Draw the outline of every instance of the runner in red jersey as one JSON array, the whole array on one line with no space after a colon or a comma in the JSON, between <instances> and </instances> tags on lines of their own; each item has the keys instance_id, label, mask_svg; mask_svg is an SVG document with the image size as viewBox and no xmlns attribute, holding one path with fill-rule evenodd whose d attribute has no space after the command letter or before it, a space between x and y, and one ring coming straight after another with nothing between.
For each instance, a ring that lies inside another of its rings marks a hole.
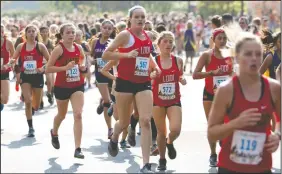
<instances>
[{"instance_id":1,"label":"runner in red jersey","mask_svg":"<svg viewBox=\"0 0 282 174\"><path fill-rule=\"evenodd\" d=\"M43 75L44 71L44 67L42 66L43 62L43 55L48 61L50 56L46 47L43 43L39 42L41 39L38 28L33 25L28 25L25 30L25 34L26 40L25 42L18 45L11 61L11 63L15 63L16 59L18 62L18 66L20 70L20 80L17 76L17 80L21 86L23 96L24 96L25 107L25 111L29 129L28 137L34 137L34 130L32 122L32 116L34 113L34 111L37 111L40 105L41 101L41 97L43 90L44 82Z\"/></svg>"},{"instance_id":2,"label":"runner in red jersey","mask_svg":"<svg viewBox=\"0 0 282 174\"><path fill-rule=\"evenodd\" d=\"M61 25L59 34L56 35L60 41L62 39L52 52L50 59L47 63L46 73L57 73L55 81L54 89L54 93L56 100L58 109L58 113L54 119L53 128L50 132L52 140L52 144L55 149L59 149L60 145L58 137L58 130L61 123L64 119L66 115L68 108L68 104L70 100L73 109L74 117L74 128L75 150L74 157L83 159L84 157L80 147L81 143L82 133L82 111L84 103L84 75L88 72L85 63L85 55L81 46L74 43L75 35L75 26L72 24L64 24Z\"/></svg>"},{"instance_id":3,"label":"runner in red jersey","mask_svg":"<svg viewBox=\"0 0 282 174\"><path fill-rule=\"evenodd\" d=\"M166 170L166 160L165 155L167 146L168 150L168 155L170 159L176 159L176 151L172 143L177 139L181 131L182 115L180 96L179 81L182 85L186 85L186 80L182 77L183 73L183 63L182 59L176 57L171 54L172 48L175 43L175 39L173 33L169 31L163 31L160 35L157 43L160 51L160 55L156 57L156 61L162 72L159 77L156 77L156 73L154 72L151 73L151 78L154 79L152 85L153 97L153 101L154 105L153 112L154 121L156 125L157 129L157 143L160 155L158 170ZM166 115L169 120L169 124L170 132L166 140L167 133L166 127Z\"/></svg>"},{"instance_id":4,"label":"runner in red jersey","mask_svg":"<svg viewBox=\"0 0 282 174\"><path fill-rule=\"evenodd\" d=\"M276 80L260 75L259 68L262 62L262 44L259 38L250 33L246 33L240 37L235 46L235 52L237 60L239 64L239 74L235 76L230 80L221 85L215 95L215 99L212 106L208 123L208 137L210 141L214 142L218 140L222 140L221 150L219 156L218 168L218 173L271 173L272 163L272 153L276 151L279 145L280 129L275 135L271 131L270 119L275 110L280 116L281 112L281 86Z\"/></svg>"},{"instance_id":5,"label":"runner in red jersey","mask_svg":"<svg viewBox=\"0 0 282 174\"><path fill-rule=\"evenodd\" d=\"M231 57L223 57L220 49L225 47L227 42L227 38L224 29L215 29L213 33L214 44L214 48L206 51L201 55L198 62L193 74L193 79L201 79L205 78L205 85L203 95L203 104L207 121L208 119L208 114L209 114L214 95L215 92L220 83L228 79L232 73L233 65ZM209 142L211 151L210 160L210 167L216 167L217 160L216 147L216 142ZM202 72L203 67L205 67L206 72Z\"/></svg>"},{"instance_id":6,"label":"runner in red jersey","mask_svg":"<svg viewBox=\"0 0 282 174\"><path fill-rule=\"evenodd\" d=\"M130 108L132 103L135 98L140 118L140 123L142 128L141 139L142 143L141 146L142 150L144 167L139 172L152 172L149 162L150 154L150 144L152 137L150 125L150 121L152 117L153 99L149 74L153 70L157 70L159 75L160 71L150 54L151 53L152 43L146 32L143 29L146 19L146 13L144 8L140 6L134 6L129 11L129 18L128 29L119 33L117 36L104 52L101 58L108 60L113 60L120 59L116 84L116 102L118 110L119 120L116 122L113 135L109 144L108 149L111 156L116 156L118 153L118 138L123 129L127 128L130 120ZM116 52L117 48L119 52Z\"/></svg>"},{"instance_id":7,"label":"runner in red jersey","mask_svg":"<svg viewBox=\"0 0 282 174\"><path fill-rule=\"evenodd\" d=\"M9 83L9 73L11 70L11 68L6 64L8 63L10 58L14 53L15 49L14 49L12 41L8 40L5 35L4 30L4 25L1 24L1 64L1 104L1 111L3 110L4 106L4 104L7 104L9 99L10 86Z\"/></svg>"}]
</instances>

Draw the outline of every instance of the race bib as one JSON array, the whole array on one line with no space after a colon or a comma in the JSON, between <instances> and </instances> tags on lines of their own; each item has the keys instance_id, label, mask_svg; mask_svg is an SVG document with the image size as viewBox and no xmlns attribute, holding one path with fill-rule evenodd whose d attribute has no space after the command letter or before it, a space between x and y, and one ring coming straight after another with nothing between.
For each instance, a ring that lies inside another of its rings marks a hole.
<instances>
[{"instance_id":1,"label":"race bib","mask_svg":"<svg viewBox=\"0 0 282 174\"><path fill-rule=\"evenodd\" d=\"M231 160L236 163L240 164L249 165L257 165L261 162L263 155L263 150L266 139L266 134L264 133L249 132L249 131L236 130L235 132L234 130L233 138L231 146L230 160Z\"/></svg>"},{"instance_id":2,"label":"race bib","mask_svg":"<svg viewBox=\"0 0 282 174\"><path fill-rule=\"evenodd\" d=\"M214 76L213 79L213 85L214 93L218 87L222 82L226 81L229 77L230 76Z\"/></svg>"},{"instance_id":3,"label":"race bib","mask_svg":"<svg viewBox=\"0 0 282 174\"><path fill-rule=\"evenodd\" d=\"M158 97L163 100L170 100L175 99L175 83L161 83L163 84L159 84Z\"/></svg>"},{"instance_id":4,"label":"race bib","mask_svg":"<svg viewBox=\"0 0 282 174\"><path fill-rule=\"evenodd\" d=\"M36 68L37 70L37 65L35 60L31 60L29 61L24 61L24 73L27 74L37 74Z\"/></svg>"},{"instance_id":5,"label":"race bib","mask_svg":"<svg viewBox=\"0 0 282 174\"><path fill-rule=\"evenodd\" d=\"M136 58L135 73L133 73L137 76L148 76L149 74L148 70L149 68L149 58L142 57L138 57Z\"/></svg>"},{"instance_id":6,"label":"race bib","mask_svg":"<svg viewBox=\"0 0 282 174\"><path fill-rule=\"evenodd\" d=\"M78 65L75 65L74 67L69 70L66 71L66 81L69 82L73 82L80 81L80 74L79 70Z\"/></svg>"},{"instance_id":7,"label":"race bib","mask_svg":"<svg viewBox=\"0 0 282 174\"><path fill-rule=\"evenodd\" d=\"M97 58L96 60L97 60L98 71L99 73L102 69L107 63L107 61L105 61L101 58Z\"/></svg>"}]
</instances>

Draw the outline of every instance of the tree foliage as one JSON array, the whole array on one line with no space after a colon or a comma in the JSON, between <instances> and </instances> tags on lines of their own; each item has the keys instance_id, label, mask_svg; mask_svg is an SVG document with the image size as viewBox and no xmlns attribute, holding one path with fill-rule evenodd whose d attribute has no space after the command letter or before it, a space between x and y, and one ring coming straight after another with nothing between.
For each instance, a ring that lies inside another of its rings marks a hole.
<instances>
[{"instance_id":1,"label":"tree foliage","mask_svg":"<svg viewBox=\"0 0 282 174\"><path fill-rule=\"evenodd\" d=\"M197 8L198 14L204 15L202 16L205 18L209 17L207 16L212 16L216 14L221 15L225 13L229 13L235 16L241 12L241 1L199 1L197 5ZM248 11L247 10L247 8L245 4L244 5L244 12ZM244 1L243 3L245 3Z\"/></svg>"}]
</instances>

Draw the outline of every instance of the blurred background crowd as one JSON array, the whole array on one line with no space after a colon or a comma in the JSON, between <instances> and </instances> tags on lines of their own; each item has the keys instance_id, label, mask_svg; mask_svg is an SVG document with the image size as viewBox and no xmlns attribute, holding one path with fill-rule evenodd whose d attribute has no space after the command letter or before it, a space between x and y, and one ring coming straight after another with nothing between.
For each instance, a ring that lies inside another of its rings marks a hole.
<instances>
[{"instance_id":1,"label":"blurred background crowd","mask_svg":"<svg viewBox=\"0 0 282 174\"><path fill-rule=\"evenodd\" d=\"M24 30L25 26L31 23L35 24L39 28L43 26L48 26L50 33L50 38L54 37L59 28L60 24L68 22L74 23L83 33L83 39L87 41L93 36L97 35L100 31L101 24L103 20L108 19L112 20L116 24L127 19L127 10L131 7L138 4L143 6L147 11L148 16L147 29L159 32L163 30L168 30L174 32L176 39L176 51L180 53L185 49L184 40L185 31L191 29L195 37L195 51L198 56L201 47L206 47L213 28L212 19L215 15L219 15L223 21L228 20L237 21L243 30L252 30L259 35L262 28L266 28L273 33L280 30L280 1L191 1L187 2L181 1L157 1L153 2L147 1L60 1L1 1L1 22L5 27L5 32L11 39L14 43Z\"/></svg>"}]
</instances>

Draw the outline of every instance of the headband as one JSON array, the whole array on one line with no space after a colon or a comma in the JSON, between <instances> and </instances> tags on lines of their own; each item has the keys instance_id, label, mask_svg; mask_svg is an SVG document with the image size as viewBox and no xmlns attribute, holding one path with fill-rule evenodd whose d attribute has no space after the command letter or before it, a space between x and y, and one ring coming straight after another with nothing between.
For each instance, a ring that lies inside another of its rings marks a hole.
<instances>
[{"instance_id":1,"label":"headband","mask_svg":"<svg viewBox=\"0 0 282 174\"><path fill-rule=\"evenodd\" d=\"M213 35L213 40L215 40L216 36L221 33L225 33L226 32L222 29L218 29L214 30L213 34L212 37Z\"/></svg>"}]
</instances>

